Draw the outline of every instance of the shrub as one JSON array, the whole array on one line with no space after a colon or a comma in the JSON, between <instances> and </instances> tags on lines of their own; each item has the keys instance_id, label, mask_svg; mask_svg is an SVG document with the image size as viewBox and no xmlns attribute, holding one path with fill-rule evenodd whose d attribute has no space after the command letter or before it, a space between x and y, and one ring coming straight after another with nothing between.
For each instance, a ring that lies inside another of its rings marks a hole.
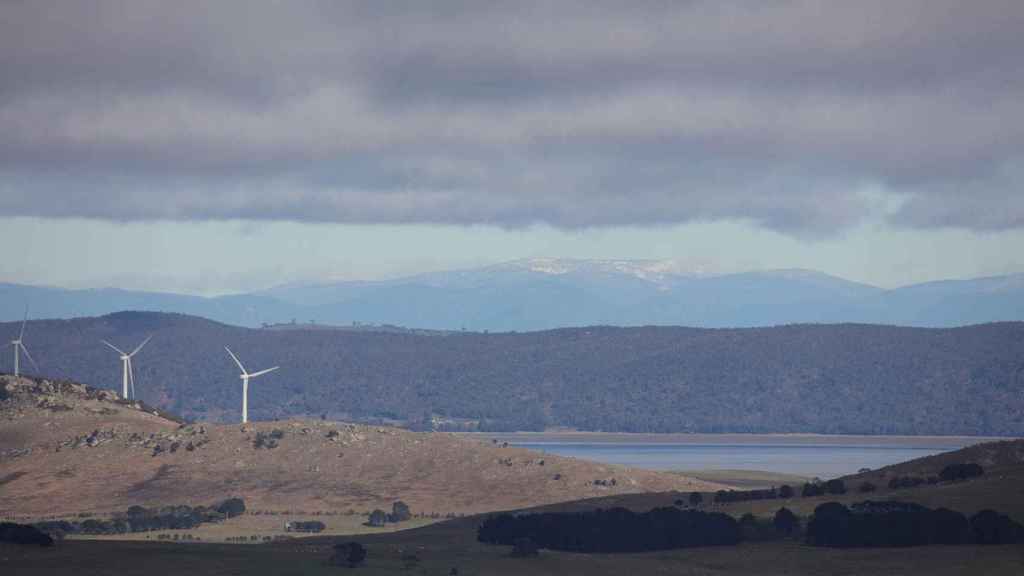
<instances>
[{"instance_id":1,"label":"shrub","mask_svg":"<svg viewBox=\"0 0 1024 576\"><path fill-rule=\"evenodd\" d=\"M864 481L859 485L858 490L861 493L870 493L875 491L876 487L872 482Z\"/></svg>"},{"instance_id":2,"label":"shrub","mask_svg":"<svg viewBox=\"0 0 1024 576\"><path fill-rule=\"evenodd\" d=\"M253 445L255 449L265 448L266 449L275 449L278 445L278 438L273 435L273 433L258 432L254 440Z\"/></svg>"},{"instance_id":3,"label":"shrub","mask_svg":"<svg viewBox=\"0 0 1024 576\"><path fill-rule=\"evenodd\" d=\"M306 532L313 533L319 533L325 529L325 524L319 521L295 521L286 523L286 531Z\"/></svg>"},{"instance_id":4,"label":"shrub","mask_svg":"<svg viewBox=\"0 0 1024 576\"><path fill-rule=\"evenodd\" d=\"M699 492L692 492L689 496L689 501L690 505L696 507L701 505L703 501L703 495Z\"/></svg>"},{"instance_id":5,"label":"shrub","mask_svg":"<svg viewBox=\"0 0 1024 576\"><path fill-rule=\"evenodd\" d=\"M794 497L794 491L792 487L788 485L782 485L778 491L778 497L784 499L788 499Z\"/></svg>"}]
</instances>

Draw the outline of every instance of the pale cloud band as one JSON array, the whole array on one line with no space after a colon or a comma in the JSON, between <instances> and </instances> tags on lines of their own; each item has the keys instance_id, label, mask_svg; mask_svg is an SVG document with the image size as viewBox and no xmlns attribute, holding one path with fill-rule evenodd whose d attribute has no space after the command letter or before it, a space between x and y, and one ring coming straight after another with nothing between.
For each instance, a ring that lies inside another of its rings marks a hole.
<instances>
[{"instance_id":1,"label":"pale cloud band","mask_svg":"<svg viewBox=\"0 0 1024 576\"><path fill-rule=\"evenodd\" d=\"M1024 5L1017 1L787 2L586 2L528 3L434 2L401 9L333 2L87 2L61 3L37 0L0 4L0 214L133 220L247 219L373 223L492 224L509 228L544 222L562 228L663 224L740 218L788 234L821 236L878 215L878 202L862 193L868 187L901 200L883 216L897 226L996 230L1024 228L1024 39Z\"/></svg>"}]
</instances>

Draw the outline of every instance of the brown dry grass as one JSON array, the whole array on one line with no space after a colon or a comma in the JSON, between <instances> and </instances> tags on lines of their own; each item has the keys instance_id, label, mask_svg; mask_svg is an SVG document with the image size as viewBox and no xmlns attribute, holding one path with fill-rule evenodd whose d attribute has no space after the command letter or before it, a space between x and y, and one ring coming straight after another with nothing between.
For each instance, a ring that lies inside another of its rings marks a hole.
<instances>
[{"instance_id":1,"label":"brown dry grass","mask_svg":"<svg viewBox=\"0 0 1024 576\"><path fill-rule=\"evenodd\" d=\"M70 406L71 410L39 408L37 396L24 396L19 403L6 402L0 418L0 445L4 451L31 449L31 453L0 459L0 478L7 479L0 494L0 516L19 518L65 517L78 513L101 514L122 511L132 505L154 506L170 504L206 505L231 496L243 496L250 509L307 515L315 512L388 509L394 500L405 500L415 513L464 514L517 508L604 495L671 490L716 489L719 485L674 474L645 471L544 454L453 434L425 433L324 421L263 422L246 425L178 424L125 405L68 394L49 395L46 402ZM277 430L284 434L274 449L253 447L257 433ZM83 445L80 438L100 429L102 441L96 446ZM595 485L594 480L613 480L615 485ZM165 449L153 456L156 443ZM68 443L78 436L79 447ZM198 447L187 451L188 442Z\"/></svg>"}]
</instances>

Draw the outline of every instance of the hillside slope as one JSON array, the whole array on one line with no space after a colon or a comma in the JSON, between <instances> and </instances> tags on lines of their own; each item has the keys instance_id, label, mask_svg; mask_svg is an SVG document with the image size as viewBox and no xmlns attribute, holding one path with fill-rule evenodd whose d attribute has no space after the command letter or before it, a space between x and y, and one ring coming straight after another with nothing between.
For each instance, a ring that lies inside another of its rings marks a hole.
<instances>
[{"instance_id":1,"label":"hillside slope","mask_svg":"<svg viewBox=\"0 0 1024 576\"><path fill-rule=\"evenodd\" d=\"M919 329L864 325L803 325L753 329L716 330L660 327L630 328L597 327L529 333L460 333L428 335L320 330L256 330L233 327L187 316L152 313L119 313L104 317L30 322L25 339L45 376L80 380L96 387L120 388L121 367L117 355L101 344L101 338L129 348L153 333L153 341L133 360L140 397L148 403L195 420L238 421L242 392L236 367L222 348L228 344L251 370L280 364L281 370L252 381L249 410L254 419L327 416L339 420L378 418L420 423L430 416L453 427L479 425L488 430L534 430L553 425L590 430L653 432L798 432L888 434L1024 435L1024 323L1003 323L952 329ZM0 333L18 330L15 324L0 325ZM0 355L0 367L11 361Z\"/></svg>"},{"instance_id":2,"label":"hillside slope","mask_svg":"<svg viewBox=\"0 0 1024 576\"><path fill-rule=\"evenodd\" d=\"M716 487L708 483L678 476L553 456L444 433L425 433L316 420L259 423L245 426L202 424L182 425L119 400L115 395L74 384L0 376L0 516L67 516L75 513L122 511L131 505L207 504L233 496L243 496L250 508L263 510L366 511L403 499L417 512L464 513L515 508L607 494ZM273 447L259 447L261 432L268 441Z\"/></svg>"}]
</instances>

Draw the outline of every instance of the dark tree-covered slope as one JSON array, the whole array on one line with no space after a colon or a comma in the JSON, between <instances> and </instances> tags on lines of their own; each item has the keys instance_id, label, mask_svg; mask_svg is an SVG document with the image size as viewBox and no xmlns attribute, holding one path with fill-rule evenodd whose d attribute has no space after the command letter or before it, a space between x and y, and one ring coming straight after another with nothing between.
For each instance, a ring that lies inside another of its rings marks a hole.
<instances>
[{"instance_id":1,"label":"dark tree-covered slope","mask_svg":"<svg viewBox=\"0 0 1024 576\"><path fill-rule=\"evenodd\" d=\"M801 325L755 329L629 328L596 327L527 333L425 335L323 330L253 330L228 326L189 316L125 312L97 318L30 322L25 340L45 375L74 379L99 387L120 388L120 360L99 341L107 338L123 348L135 345L152 332L154 339L134 360L141 399L191 418L232 421L238 417L241 391L237 370L222 348L230 345L251 371L279 364L282 370L251 381L249 414L256 419L326 413L332 417L387 417L418 422L428 415L484 421L492 429L535 429L545 426L569 426L589 430L1024 435L1024 323L999 323L951 329L926 329L865 325ZM16 324L1 324L0 336L17 331ZM0 356L0 367L9 372L10 355Z\"/></svg>"}]
</instances>

